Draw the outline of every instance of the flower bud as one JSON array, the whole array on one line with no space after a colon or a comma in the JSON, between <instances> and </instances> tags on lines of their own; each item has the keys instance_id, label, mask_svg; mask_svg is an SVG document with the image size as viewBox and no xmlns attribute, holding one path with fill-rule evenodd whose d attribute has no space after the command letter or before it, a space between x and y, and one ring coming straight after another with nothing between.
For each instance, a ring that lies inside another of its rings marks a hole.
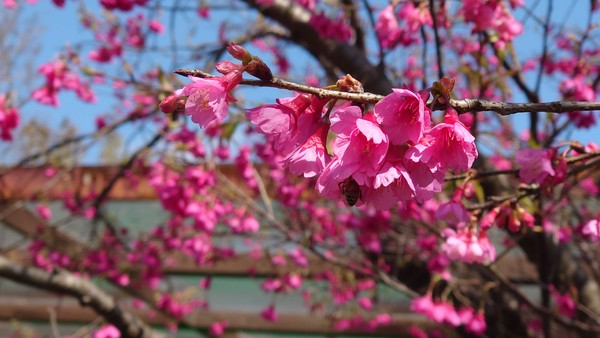
<instances>
[{"instance_id":1,"label":"flower bud","mask_svg":"<svg viewBox=\"0 0 600 338\"><path fill-rule=\"evenodd\" d=\"M239 70L243 67L242 66L228 61L220 61L215 67L215 69L220 73L224 75L228 74L234 71Z\"/></svg>"},{"instance_id":2,"label":"flower bud","mask_svg":"<svg viewBox=\"0 0 600 338\"><path fill-rule=\"evenodd\" d=\"M184 103L184 99L175 94L171 94L162 101L159 106L162 112L166 114L170 114L175 112L181 109L183 109Z\"/></svg>"},{"instance_id":3,"label":"flower bud","mask_svg":"<svg viewBox=\"0 0 600 338\"><path fill-rule=\"evenodd\" d=\"M236 59L240 60L241 61L245 64L250 62L251 60L252 62L252 56L243 46L230 42L226 48L230 55Z\"/></svg>"},{"instance_id":4,"label":"flower bud","mask_svg":"<svg viewBox=\"0 0 600 338\"><path fill-rule=\"evenodd\" d=\"M254 56L250 62L246 66L245 71L249 74L264 81L269 82L274 78L269 67L258 57Z\"/></svg>"},{"instance_id":5,"label":"flower bud","mask_svg":"<svg viewBox=\"0 0 600 338\"><path fill-rule=\"evenodd\" d=\"M351 75L347 74L339 79L336 84L339 90L343 92L357 93L361 93L365 91L364 90L361 82L353 78Z\"/></svg>"}]
</instances>

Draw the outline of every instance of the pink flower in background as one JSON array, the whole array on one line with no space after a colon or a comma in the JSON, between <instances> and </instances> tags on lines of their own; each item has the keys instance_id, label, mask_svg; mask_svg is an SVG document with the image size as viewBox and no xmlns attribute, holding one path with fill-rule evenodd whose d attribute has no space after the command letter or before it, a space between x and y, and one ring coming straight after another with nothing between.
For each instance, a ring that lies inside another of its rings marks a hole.
<instances>
[{"instance_id":1,"label":"pink flower in background","mask_svg":"<svg viewBox=\"0 0 600 338\"><path fill-rule=\"evenodd\" d=\"M16 0L4 0L3 4L5 8L9 8L10 9L16 8L17 2L16 4Z\"/></svg>"},{"instance_id":2,"label":"pink flower in background","mask_svg":"<svg viewBox=\"0 0 600 338\"><path fill-rule=\"evenodd\" d=\"M588 238L597 243L600 243L600 223L599 219L596 218L585 222L581 229L581 233Z\"/></svg>"},{"instance_id":3,"label":"pink flower in background","mask_svg":"<svg viewBox=\"0 0 600 338\"><path fill-rule=\"evenodd\" d=\"M570 77L563 80L560 85L560 91L563 95L565 100L582 101L595 101L596 97L594 90L591 84L586 83L586 80L584 76L579 75L574 77ZM579 128L589 128L597 124L597 120L594 112L587 112L578 111L574 112L569 112L568 115L569 119Z\"/></svg>"},{"instance_id":4,"label":"pink flower in background","mask_svg":"<svg viewBox=\"0 0 600 338\"><path fill-rule=\"evenodd\" d=\"M552 160L556 154L556 150L552 149L522 149L516 152L516 161L521 167L519 171L519 175L522 182L530 184L531 183L543 183L548 177L556 175L552 164Z\"/></svg>"},{"instance_id":5,"label":"pink flower in background","mask_svg":"<svg viewBox=\"0 0 600 338\"><path fill-rule=\"evenodd\" d=\"M488 30L494 30L498 35L498 41L495 42L497 48L504 49L507 42L511 42L514 38L523 32L523 25L515 19L503 2L493 1L463 0L462 14L464 15L465 21L473 23L472 32L480 32ZM516 6L520 2L514 2Z\"/></svg>"},{"instance_id":6,"label":"pink flower in background","mask_svg":"<svg viewBox=\"0 0 600 338\"><path fill-rule=\"evenodd\" d=\"M290 258L294 261L295 264L301 267L308 267L309 261L308 263L308 259L300 247L296 247L296 248L290 251L289 254Z\"/></svg>"},{"instance_id":7,"label":"pink flower in background","mask_svg":"<svg viewBox=\"0 0 600 338\"><path fill-rule=\"evenodd\" d=\"M52 215L52 213L49 207L43 204L40 204L36 206L36 210L38 213L38 214L43 220L48 221L51 219Z\"/></svg>"},{"instance_id":8,"label":"pink flower in background","mask_svg":"<svg viewBox=\"0 0 600 338\"><path fill-rule=\"evenodd\" d=\"M278 316L277 312L275 310L274 305L271 305L265 309L261 312L261 315L265 320L274 322L275 321L277 320Z\"/></svg>"},{"instance_id":9,"label":"pink flower in background","mask_svg":"<svg viewBox=\"0 0 600 338\"><path fill-rule=\"evenodd\" d=\"M367 311L370 311L373 307L373 303L370 297L363 297L358 300L358 303L360 307Z\"/></svg>"},{"instance_id":10,"label":"pink flower in background","mask_svg":"<svg viewBox=\"0 0 600 338\"><path fill-rule=\"evenodd\" d=\"M106 325L92 333L92 338L118 338L122 337L120 332L117 328L112 325Z\"/></svg>"},{"instance_id":11,"label":"pink flower in background","mask_svg":"<svg viewBox=\"0 0 600 338\"><path fill-rule=\"evenodd\" d=\"M219 321L211 323L209 329L209 333L214 336L219 336L223 334L228 326L228 325L227 321L222 320L224 321Z\"/></svg>"},{"instance_id":12,"label":"pink flower in background","mask_svg":"<svg viewBox=\"0 0 600 338\"><path fill-rule=\"evenodd\" d=\"M345 42L349 41L352 37L353 33L352 29L346 24L343 15L339 16L335 21L323 14L319 13L317 14L312 14L310 18L309 22L317 32L320 37L327 39L333 39L341 42Z\"/></svg>"},{"instance_id":13,"label":"pink flower in background","mask_svg":"<svg viewBox=\"0 0 600 338\"><path fill-rule=\"evenodd\" d=\"M480 231L479 237L474 230L468 228L464 228L456 231L449 229L444 230L443 235L446 239L445 243L442 246L442 250L447 257L451 260L459 260L468 263L475 263L473 262L484 263L495 261L495 249L489 240L485 231Z\"/></svg>"},{"instance_id":14,"label":"pink flower in background","mask_svg":"<svg viewBox=\"0 0 600 338\"><path fill-rule=\"evenodd\" d=\"M129 11L133 9L136 5L141 6L145 5L146 4L148 0L100 0L100 3L108 10L114 10Z\"/></svg>"},{"instance_id":15,"label":"pink flower in background","mask_svg":"<svg viewBox=\"0 0 600 338\"><path fill-rule=\"evenodd\" d=\"M422 99L421 96L405 89L398 89L394 88L392 93L386 96L374 106L374 113L378 123L381 124L383 130L389 137L390 143L399 145L408 142L417 143L422 136L425 128L429 126L429 113L425 113L425 104Z\"/></svg>"},{"instance_id":16,"label":"pink flower in background","mask_svg":"<svg viewBox=\"0 0 600 338\"><path fill-rule=\"evenodd\" d=\"M548 288L558 307L560 313L570 318L574 318L577 310L577 306L575 302L569 293L562 293L554 287L551 283Z\"/></svg>"},{"instance_id":17,"label":"pink flower in background","mask_svg":"<svg viewBox=\"0 0 600 338\"><path fill-rule=\"evenodd\" d=\"M185 111L186 115L191 115L192 121L198 124L202 127L206 127L211 121L222 121L226 116L229 108L228 103L235 100L228 94L232 89L239 84L242 78L242 73L238 71L234 71L222 77L205 79L189 76L194 82L185 86L182 90L175 93L181 96L187 96L187 100L185 104Z\"/></svg>"},{"instance_id":18,"label":"pink flower in background","mask_svg":"<svg viewBox=\"0 0 600 338\"><path fill-rule=\"evenodd\" d=\"M20 120L20 116L19 111L15 108L10 107L7 102L7 95L2 94L0 97L0 139L7 141L11 141L13 138L12 133L14 129L16 129L19 124Z\"/></svg>"},{"instance_id":19,"label":"pink flower in background","mask_svg":"<svg viewBox=\"0 0 600 338\"><path fill-rule=\"evenodd\" d=\"M164 26L160 21L156 20L150 20L148 24L149 29L154 32L160 34L162 34L164 31Z\"/></svg>"},{"instance_id":20,"label":"pink flower in background","mask_svg":"<svg viewBox=\"0 0 600 338\"><path fill-rule=\"evenodd\" d=\"M429 11L426 6L416 6L412 2L408 2L403 4L398 14L399 17L407 24L408 32L413 33L418 32L421 26L424 25L432 26L432 19Z\"/></svg>"},{"instance_id":21,"label":"pink flower in background","mask_svg":"<svg viewBox=\"0 0 600 338\"><path fill-rule=\"evenodd\" d=\"M379 13L377 21L375 25L375 31L380 42L383 48L392 49L397 45L399 37L401 33L399 29L398 22L395 15L394 11L394 7L391 5L387 5L386 8Z\"/></svg>"},{"instance_id":22,"label":"pink flower in background","mask_svg":"<svg viewBox=\"0 0 600 338\"><path fill-rule=\"evenodd\" d=\"M45 75L46 82L43 86L35 90L31 95L33 99L43 104L55 106L59 106L58 95L60 90L65 89L74 91L78 97L84 101L92 103L96 103L96 98L88 84L82 82L78 75L70 71L66 63L60 60L53 62L49 62L39 67L39 72Z\"/></svg>"},{"instance_id":23,"label":"pink flower in background","mask_svg":"<svg viewBox=\"0 0 600 338\"><path fill-rule=\"evenodd\" d=\"M466 308L470 311L462 313L462 321L465 327L466 331L476 335L480 336L484 334L487 328L487 324L485 320L484 314L481 310L474 314L472 308ZM459 310L459 316L461 313Z\"/></svg>"},{"instance_id":24,"label":"pink flower in background","mask_svg":"<svg viewBox=\"0 0 600 338\"><path fill-rule=\"evenodd\" d=\"M469 224L470 216L469 214L462 204L454 201L452 201L445 203L441 204L436 211L436 218L441 221L445 221L447 223L456 227L461 228Z\"/></svg>"}]
</instances>

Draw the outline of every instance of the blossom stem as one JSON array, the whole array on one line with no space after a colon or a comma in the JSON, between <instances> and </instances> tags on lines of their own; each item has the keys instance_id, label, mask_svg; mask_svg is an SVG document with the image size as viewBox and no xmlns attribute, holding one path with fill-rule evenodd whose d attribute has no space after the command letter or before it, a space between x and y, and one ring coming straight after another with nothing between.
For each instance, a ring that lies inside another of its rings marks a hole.
<instances>
[{"instance_id":1,"label":"blossom stem","mask_svg":"<svg viewBox=\"0 0 600 338\"><path fill-rule=\"evenodd\" d=\"M505 116L519 113L530 112L563 113L577 111L589 111L600 110L600 101L589 102L583 101L559 101L535 103L524 103L502 102L468 98L459 100L451 99L449 105L460 113L483 111L493 111L500 115ZM369 93L352 93L330 90L303 85L283 80L274 77L272 81L252 80L242 80L240 84L252 86L278 88L291 90L311 94L321 98L338 99L368 103L376 103L383 99L385 96ZM178 69L174 73L185 76L192 76L204 78L211 78L216 76L199 70L183 69ZM437 104L432 107L436 110L443 110L447 107Z\"/></svg>"}]
</instances>

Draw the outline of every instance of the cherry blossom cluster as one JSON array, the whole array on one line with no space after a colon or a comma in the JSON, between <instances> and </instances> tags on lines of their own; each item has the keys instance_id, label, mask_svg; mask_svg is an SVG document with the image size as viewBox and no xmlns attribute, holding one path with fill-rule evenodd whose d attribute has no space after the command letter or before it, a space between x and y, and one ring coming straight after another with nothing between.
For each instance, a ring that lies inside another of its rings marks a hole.
<instances>
[{"instance_id":1,"label":"cherry blossom cluster","mask_svg":"<svg viewBox=\"0 0 600 338\"><path fill-rule=\"evenodd\" d=\"M396 14L395 7L390 4L378 14L378 18L375 27L375 31L382 47L388 49L394 49L397 45L408 46L419 42L419 30L422 25L432 26L432 19L427 4L424 2L416 5L411 2L401 3L400 9ZM397 18L401 19L402 24L401 26ZM440 15L440 18L444 17Z\"/></svg>"},{"instance_id":2,"label":"cherry blossom cluster","mask_svg":"<svg viewBox=\"0 0 600 338\"><path fill-rule=\"evenodd\" d=\"M130 46L138 50L144 49L148 32L153 33L160 34L164 29L163 25L155 19L148 20L141 14L139 14L128 17L125 24L121 24L116 17L109 17L103 20L99 20L89 13L85 13L82 17L82 24L88 29L93 30L95 38L99 46L88 54L89 59L101 63L109 63L114 59L122 56L124 46Z\"/></svg>"},{"instance_id":3,"label":"cherry blossom cluster","mask_svg":"<svg viewBox=\"0 0 600 338\"><path fill-rule=\"evenodd\" d=\"M477 156L477 150L472 136L453 110L447 110L443 122L432 126L431 112L426 105L428 92L416 93L406 89L396 89L375 105L372 111L350 104L325 107L329 101L306 94L297 93L294 97L278 99L276 104L260 106L248 110L247 117L259 132L268 136L277 154L282 157L281 162L294 173L306 177L318 177L317 188L321 194L336 200L345 198L349 205L369 204L380 209L386 209L403 202L414 199L425 201L441 190L445 170L464 171L469 169ZM193 121L204 127L224 120L228 110L228 103L233 101L229 93L242 80L242 74L249 66L221 63L216 68L226 75L215 78L190 78L194 81L163 100L160 108L165 112L174 112L183 106L186 115L191 115ZM360 91L361 84L347 75L338 82L338 87ZM252 59L241 47L230 46L230 51L244 61ZM336 135L333 144L327 144L328 134Z\"/></svg>"},{"instance_id":4,"label":"cherry blossom cluster","mask_svg":"<svg viewBox=\"0 0 600 338\"><path fill-rule=\"evenodd\" d=\"M95 103L97 99L95 95L91 89L89 84L82 81L79 75L71 70L65 61L59 60L46 63L39 67L39 72L43 74L45 78L45 84L41 87L35 90L32 94L32 98L40 103L55 106L59 105L58 95L61 90L69 90L74 91L77 96L82 100L91 103Z\"/></svg>"},{"instance_id":5,"label":"cherry blossom cluster","mask_svg":"<svg viewBox=\"0 0 600 338\"><path fill-rule=\"evenodd\" d=\"M346 17L343 12L340 11L340 13L335 19L331 19L325 12L321 11L316 7L318 0L292 0L297 4L307 9L310 13L309 23L315 30L321 38L336 40L342 42L347 42L353 37L353 30L348 26ZM257 0L256 3L261 6L266 7L272 6L274 4L274 0Z\"/></svg>"},{"instance_id":6,"label":"cherry blossom cluster","mask_svg":"<svg viewBox=\"0 0 600 338\"><path fill-rule=\"evenodd\" d=\"M404 2L396 3L385 7L378 15L375 30L381 46L386 49L394 49L397 45L408 46L413 45L421 40L420 29L425 26L433 27L433 20L429 6L427 2ZM472 25L472 32L488 32L494 36L495 45L500 49L504 49L506 44L512 42L514 38L523 32L523 25L513 17L507 5L502 1L495 0L491 1L468 0L462 2L456 14L462 16L465 22ZM448 13L447 5L441 2L435 13L436 29L450 27L450 16L454 14ZM509 1L512 9L523 6L523 0Z\"/></svg>"},{"instance_id":7,"label":"cherry blossom cluster","mask_svg":"<svg viewBox=\"0 0 600 338\"><path fill-rule=\"evenodd\" d=\"M448 324L455 327L463 325L466 331L478 336L483 335L487 327L483 311L479 311L475 312L472 307L463 307L457 310L452 303L442 300L434 300L431 293L427 293L427 294L411 301L411 310L415 312L424 314L429 318L441 324Z\"/></svg>"}]
</instances>

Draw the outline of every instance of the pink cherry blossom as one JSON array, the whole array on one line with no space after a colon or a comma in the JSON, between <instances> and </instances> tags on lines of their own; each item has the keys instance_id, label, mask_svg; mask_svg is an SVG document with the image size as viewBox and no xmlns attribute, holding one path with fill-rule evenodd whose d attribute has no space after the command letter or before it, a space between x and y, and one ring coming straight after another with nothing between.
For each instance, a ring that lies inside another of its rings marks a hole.
<instances>
[{"instance_id":1,"label":"pink cherry blossom","mask_svg":"<svg viewBox=\"0 0 600 338\"><path fill-rule=\"evenodd\" d=\"M146 4L148 0L100 0L100 3L108 10L114 10L129 11L133 9L136 5L141 6L142 6Z\"/></svg>"},{"instance_id":2,"label":"pink cherry blossom","mask_svg":"<svg viewBox=\"0 0 600 338\"><path fill-rule=\"evenodd\" d=\"M365 194L365 199L371 202L377 209L386 209L391 207L399 202L407 201L415 196L416 190L415 184L412 177L406 168L402 152L391 147L387 155L385 161L374 178L373 185L373 189L368 189Z\"/></svg>"},{"instance_id":3,"label":"pink cherry blossom","mask_svg":"<svg viewBox=\"0 0 600 338\"><path fill-rule=\"evenodd\" d=\"M468 263L475 263L473 262L484 263L495 261L495 247L490 243L485 231L480 231L479 235L469 228L464 228L456 231L449 229L444 230L443 235L446 239L445 243L442 245L442 249L445 255L451 260L459 260Z\"/></svg>"},{"instance_id":4,"label":"pink cherry blossom","mask_svg":"<svg viewBox=\"0 0 600 338\"><path fill-rule=\"evenodd\" d=\"M464 323L466 331L474 334L480 336L484 334L487 328L487 324L485 320L484 313L481 311L479 311L469 320L465 322Z\"/></svg>"},{"instance_id":5,"label":"pink cherry blossom","mask_svg":"<svg viewBox=\"0 0 600 338\"><path fill-rule=\"evenodd\" d=\"M358 303L360 307L367 311L369 311L373 308L373 304L371 298L367 297L363 297L358 300Z\"/></svg>"},{"instance_id":6,"label":"pink cherry blossom","mask_svg":"<svg viewBox=\"0 0 600 338\"><path fill-rule=\"evenodd\" d=\"M346 42L352 38L353 32L351 28L344 22L345 20L343 15L341 15L335 20L331 19L325 15L320 13L317 13L310 16L309 24L313 27L320 37L327 39L333 39L342 42Z\"/></svg>"},{"instance_id":7,"label":"pink cherry blossom","mask_svg":"<svg viewBox=\"0 0 600 338\"><path fill-rule=\"evenodd\" d=\"M164 30L164 26L163 25L160 21L156 20L150 20L148 24L149 29L154 32L160 34L162 34Z\"/></svg>"},{"instance_id":8,"label":"pink cherry blossom","mask_svg":"<svg viewBox=\"0 0 600 338\"><path fill-rule=\"evenodd\" d=\"M520 149L516 155L516 161L521 167L519 171L519 175L522 182L527 183L543 183L547 177L556 175L552 163L552 161L557 151L550 149Z\"/></svg>"},{"instance_id":9,"label":"pink cherry blossom","mask_svg":"<svg viewBox=\"0 0 600 338\"><path fill-rule=\"evenodd\" d=\"M311 98L309 95L302 94L298 94L292 98L278 99L277 104L260 106L248 110L247 116L251 123L255 125L259 132L273 137L273 143L276 151L285 156L295 149L298 143L303 143L314 134L317 128L319 119L321 118L321 109L325 102L320 100Z\"/></svg>"},{"instance_id":10,"label":"pink cherry blossom","mask_svg":"<svg viewBox=\"0 0 600 338\"><path fill-rule=\"evenodd\" d=\"M444 122L433 127L425 136L423 141L415 146L407 154L415 161L419 161L427 163L431 165L438 165L442 168L449 168L455 171L465 171L469 169L478 155L475 143L475 139L458 119L455 111L449 111L445 117Z\"/></svg>"},{"instance_id":11,"label":"pink cherry blossom","mask_svg":"<svg viewBox=\"0 0 600 338\"><path fill-rule=\"evenodd\" d=\"M206 127L212 120L221 121L226 117L228 110L228 103L235 100L228 93L242 80L242 72L234 71L222 77L205 79L189 76L194 82L185 86L181 91L176 93L180 96L187 96L187 100L185 104L185 115L192 115L192 121L198 124L202 127Z\"/></svg>"},{"instance_id":12,"label":"pink cherry blossom","mask_svg":"<svg viewBox=\"0 0 600 338\"><path fill-rule=\"evenodd\" d=\"M261 312L261 315L265 320L273 322L277 320L278 316L277 311L276 313L274 305L271 305L265 309Z\"/></svg>"},{"instance_id":13,"label":"pink cherry blossom","mask_svg":"<svg viewBox=\"0 0 600 338\"><path fill-rule=\"evenodd\" d=\"M600 223L599 219L595 218L597 219L592 219L584 223L581 229L581 233L588 238L597 243L600 243Z\"/></svg>"},{"instance_id":14,"label":"pink cherry blossom","mask_svg":"<svg viewBox=\"0 0 600 338\"><path fill-rule=\"evenodd\" d=\"M48 221L51 219L52 215L52 213L49 207L43 204L40 204L36 206L36 211L37 209L38 214L43 220Z\"/></svg>"},{"instance_id":15,"label":"pink cherry blossom","mask_svg":"<svg viewBox=\"0 0 600 338\"><path fill-rule=\"evenodd\" d=\"M92 338L120 338L121 334L117 328L112 325L105 325L100 328L92 333Z\"/></svg>"},{"instance_id":16,"label":"pink cherry blossom","mask_svg":"<svg viewBox=\"0 0 600 338\"><path fill-rule=\"evenodd\" d=\"M335 166L330 164L327 168L334 172L334 177L343 179L352 175L359 185L363 185L371 181L371 178L378 172L387 152L389 143L388 137L373 120L371 115L362 116L360 108L355 106L337 109L332 114L330 118L331 124L331 131L337 135L336 139L332 148L335 158L338 159Z\"/></svg>"},{"instance_id":17,"label":"pink cherry blossom","mask_svg":"<svg viewBox=\"0 0 600 338\"><path fill-rule=\"evenodd\" d=\"M422 99L421 96L405 89L398 89L394 88L392 93L385 97L375 105L374 111L377 121L381 125L384 132L389 135L390 143L398 145L408 142L417 143L422 136L425 128L429 126L429 114L425 112L425 104Z\"/></svg>"},{"instance_id":18,"label":"pink cherry blossom","mask_svg":"<svg viewBox=\"0 0 600 338\"><path fill-rule=\"evenodd\" d=\"M224 321L219 321L211 323L209 329L209 333L214 336L219 336L223 334L228 325L227 321L222 320Z\"/></svg>"},{"instance_id":19,"label":"pink cherry blossom","mask_svg":"<svg viewBox=\"0 0 600 338\"><path fill-rule=\"evenodd\" d=\"M452 201L445 203L441 204L436 211L436 218L458 228L461 228L468 224L470 220L470 215L461 203Z\"/></svg>"},{"instance_id":20,"label":"pink cherry blossom","mask_svg":"<svg viewBox=\"0 0 600 338\"><path fill-rule=\"evenodd\" d=\"M397 20L394 11L394 7L391 5L387 5L386 8L379 13L378 18L375 25L375 31L382 47L384 48L391 49L395 47L398 41L401 32L400 32Z\"/></svg>"},{"instance_id":21,"label":"pink cherry blossom","mask_svg":"<svg viewBox=\"0 0 600 338\"><path fill-rule=\"evenodd\" d=\"M577 305L569 293L561 293L554 285L550 284L548 288L550 292L558 307L560 313L570 318L574 318L577 310Z\"/></svg>"},{"instance_id":22,"label":"pink cherry blossom","mask_svg":"<svg viewBox=\"0 0 600 338\"><path fill-rule=\"evenodd\" d=\"M432 26L432 19L429 10L426 6L417 6L411 2L408 2L403 4L398 14L402 21L407 24L407 31L410 33L417 33L422 25Z\"/></svg>"},{"instance_id":23,"label":"pink cherry blossom","mask_svg":"<svg viewBox=\"0 0 600 338\"><path fill-rule=\"evenodd\" d=\"M298 147L286 156L282 161L283 164L288 167L292 173L309 178L320 174L330 161L331 157L327 154L326 145L326 141L328 129L328 125L322 123L312 136L309 137L305 143Z\"/></svg>"}]
</instances>

